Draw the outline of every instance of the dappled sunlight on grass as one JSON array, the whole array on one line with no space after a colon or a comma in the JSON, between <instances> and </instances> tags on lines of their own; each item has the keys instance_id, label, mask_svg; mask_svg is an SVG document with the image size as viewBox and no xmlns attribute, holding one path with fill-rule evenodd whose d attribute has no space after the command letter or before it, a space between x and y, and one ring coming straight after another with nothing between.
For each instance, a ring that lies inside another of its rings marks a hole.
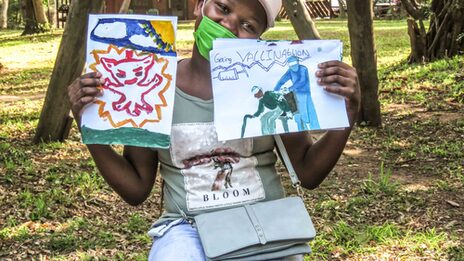
<instances>
[{"instance_id":1,"label":"dappled sunlight on grass","mask_svg":"<svg viewBox=\"0 0 464 261\"><path fill-rule=\"evenodd\" d=\"M23 37L15 34L8 37L0 37L0 47L2 51L0 53L0 61L8 70L21 70L33 68L53 67L53 65L59 46L62 34L62 30L52 34L42 34Z\"/></svg>"}]
</instances>

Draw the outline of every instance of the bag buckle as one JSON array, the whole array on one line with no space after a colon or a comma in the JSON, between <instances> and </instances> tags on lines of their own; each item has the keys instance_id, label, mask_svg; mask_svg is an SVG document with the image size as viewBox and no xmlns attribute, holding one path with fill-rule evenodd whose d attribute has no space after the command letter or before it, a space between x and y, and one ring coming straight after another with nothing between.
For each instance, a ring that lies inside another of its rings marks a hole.
<instances>
[{"instance_id":1,"label":"bag buckle","mask_svg":"<svg viewBox=\"0 0 464 261\"><path fill-rule=\"evenodd\" d=\"M296 182L298 183L292 184L292 187L296 189L297 193L297 195L303 199L305 195L304 196L304 191L301 185L301 182L300 181Z\"/></svg>"}]
</instances>

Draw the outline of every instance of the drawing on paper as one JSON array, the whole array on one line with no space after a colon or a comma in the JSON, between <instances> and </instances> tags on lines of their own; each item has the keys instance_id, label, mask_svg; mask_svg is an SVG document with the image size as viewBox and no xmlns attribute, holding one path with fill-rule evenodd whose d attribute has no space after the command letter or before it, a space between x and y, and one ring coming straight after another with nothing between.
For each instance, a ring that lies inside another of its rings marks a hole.
<instances>
[{"instance_id":1,"label":"drawing on paper","mask_svg":"<svg viewBox=\"0 0 464 261\"><path fill-rule=\"evenodd\" d=\"M226 140L301 131L339 128L348 127L348 121L344 99L340 96L327 93L318 85L315 74L318 69L317 64L330 60L341 60L342 43L337 40L292 42L288 41L274 41L270 42L246 40L246 47L236 49L240 40L234 39L229 40L221 39L211 53L211 68L214 98L215 124L220 140Z\"/></svg>"},{"instance_id":2,"label":"drawing on paper","mask_svg":"<svg viewBox=\"0 0 464 261\"><path fill-rule=\"evenodd\" d=\"M276 84L273 91L279 92L283 85L290 81L292 85L287 89L293 93L296 98L296 103L298 112L295 116L295 121L298 127L298 131L311 130L316 130L320 128L311 94L309 74L306 66L300 64L298 56L291 56L286 60L289 68Z\"/></svg>"},{"instance_id":3,"label":"drawing on paper","mask_svg":"<svg viewBox=\"0 0 464 261\"><path fill-rule=\"evenodd\" d=\"M97 98L94 104L85 109L82 122L83 143L119 144L150 147L169 147L169 137L172 118L176 65L175 38L176 18L148 16L114 15L90 15L89 20L89 27L87 47L87 71L97 71L101 73L104 79L102 84L103 96Z\"/></svg>"},{"instance_id":4,"label":"drawing on paper","mask_svg":"<svg viewBox=\"0 0 464 261\"><path fill-rule=\"evenodd\" d=\"M289 95L286 96L282 93L277 92L273 91L267 91L263 92L262 88L258 86L253 86L251 90L255 98L259 100L257 111L253 114L248 114L244 116L241 131L241 138L243 138L246 130L246 125L248 120L258 117L260 118L261 128L261 135L271 135L276 133L276 121L279 119L285 132L289 132L288 124L288 120L293 118L293 113L297 112L296 108L292 109L288 100L290 100L294 97Z\"/></svg>"},{"instance_id":5,"label":"drawing on paper","mask_svg":"<svg viewBox=\"0 0 464 261\"><path fill-rule=\"evenodd\" d=\"M157 54L137 54L137 52L123 48L119 49L111 44L107 51L95 50L92 52L96 62L89 67L93 70L103 72L108 76L102 85L103 90L113 93L114 101L108 102L101 100L95 101L99 106L98 113L99 117L108 120L113 128L128 126L139 128L150 122L158 122L162 120L161 107L167 106L166 100L163 94L169 87L173 76L165 72L170 61L163 58L158 58ZM157 66L162 68L160 72L150 73L150 70Z\"/></svg>"}]
</instances>

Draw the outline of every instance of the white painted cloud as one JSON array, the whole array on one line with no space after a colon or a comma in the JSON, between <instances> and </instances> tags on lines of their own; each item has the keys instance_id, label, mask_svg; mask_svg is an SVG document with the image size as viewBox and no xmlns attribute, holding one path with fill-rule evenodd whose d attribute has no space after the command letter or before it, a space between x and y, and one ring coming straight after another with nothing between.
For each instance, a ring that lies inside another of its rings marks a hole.
<instances>
[{"instance_id":1,"label":"white painted cloud","mask_svg":"<svg viewBox=\"0 0 464 261\"><path fill-rule=\"evenodd\" d=\"M145 47L154 47L155 45L153 38L147 37L148 36L138 35L134 35L130 37L129 40L134 44Z\"/></svg>"},{"instance_id":2,"label":"white painted cloud","mask_svg":"<svg viewBox=\"0 0 464 261\"><path fill-rule=\"evenodd\" d=\"M112 23L107 23L99 24L96 28L94 32L96 36L100 37L109 38L120 39L126 37L126 24L121 22L116 22Z\"/></svg>"}]
</instances>

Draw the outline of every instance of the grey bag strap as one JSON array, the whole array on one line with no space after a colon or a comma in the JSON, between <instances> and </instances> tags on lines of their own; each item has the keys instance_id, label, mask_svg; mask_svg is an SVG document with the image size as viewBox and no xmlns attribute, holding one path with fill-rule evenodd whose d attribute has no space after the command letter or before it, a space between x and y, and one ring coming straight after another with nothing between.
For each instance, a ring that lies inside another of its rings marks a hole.
<instances>
[{"instance_id":1,"label":"grey bag strap","mask_svg":"<svg viewBox=\"0 0 464 261\"><path fill-rule=\"evenodd\" d=\"M280 135L274 135L274 138L281 155L283 161L287 169L292 182L292 184L294 188L298 188L301 184L301 183L293 167L288 155L287 150L286 150L281 138Z\"/></svg>"}]
</instances>

